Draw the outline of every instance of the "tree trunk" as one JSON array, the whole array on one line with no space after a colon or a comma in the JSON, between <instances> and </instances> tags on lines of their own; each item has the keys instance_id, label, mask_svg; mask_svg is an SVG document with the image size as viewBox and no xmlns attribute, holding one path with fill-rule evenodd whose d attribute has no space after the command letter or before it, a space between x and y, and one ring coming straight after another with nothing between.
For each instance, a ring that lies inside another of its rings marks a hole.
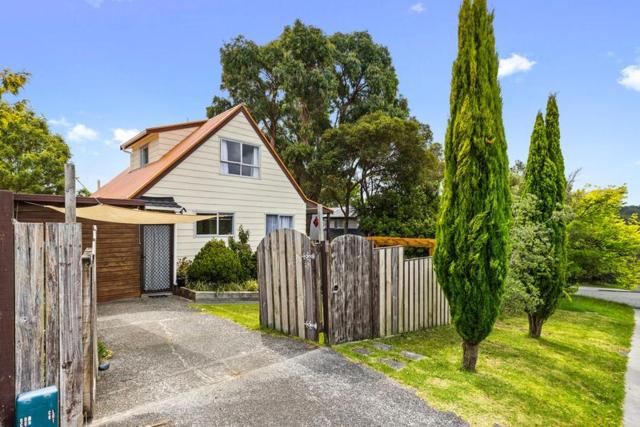
<instances>
[{"instance_id":1,"label":"tree trunk","mask_svg":"<svg viewBox=\"0 0 640 427\"><path fill-rule=\"evenodd\" d=\"M350 211L350 201L348 198L347 200L344 213L345 217L345 220L343 229L343 233L344 235L348 234L349 219Z\"/></svg>"},{"instance_id":2,"label":"tree trunk","mask_svg":"<svg viewBox=\"0 0 640 427\"><path fill-rule=\"evenodd\" d=\"M462 345L463 349L463 368L470 372L475 372L477 360L478 358L479 344L473 344L463 341Z\"/></svg>"},{"instance_id":3,"label":"tree trunk","mask_svg":"<svg viewBox=\"0 0 640 427\"><path fill-rule=\"evenodd\" d=\"M542 327L545 319L539 317L534 314L528 314L529 326L529 333L530 337L535 338L539 338L541 335Z\"/></svg>"}]
</instances>

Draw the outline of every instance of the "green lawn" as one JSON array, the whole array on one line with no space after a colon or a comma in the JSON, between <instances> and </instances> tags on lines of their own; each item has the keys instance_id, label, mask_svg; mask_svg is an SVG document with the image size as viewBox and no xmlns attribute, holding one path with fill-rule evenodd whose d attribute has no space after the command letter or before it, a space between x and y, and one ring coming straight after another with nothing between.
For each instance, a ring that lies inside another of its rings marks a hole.
<instances>
[{"instance_id":1,"label":"green lawn","mask_svg":"<svg viewBox=\"0 0 640 427\"><path fill-rule=\"evenodd\" d=\"M495 424L516 426L525 425L621 426L626 359L633 327L633 310L627 306L575 296L572 301L563 301L551 320L544 326L542 339L534 340L527 337L527 322L525 317L512 317L498 321L492 334L481 346L477 374L471 374L460 370L461 350L460 341L452 327L443 327L389 338L365 341L334 346L334 349L354 361L364 363L417 390L418 395L440 410L452 411L474 425L491 426ZM199 306L209 313L229 318L252 329L258 329L258 304ZM396 371L379 362L379 358L395 358L408 364L402 370ZM403 349L427 356L422 361L411 361L399 355ZM376 340L393 346L391 351L379 351L372 345ZM358 347L365 347L371 352L367 357L352 351Z\"/></svg>"},{"instance_id":2,"label":"green lawn","mask_svg":"<svg viewBox=\"0 0 640 427\"><path fill-rule=\"evenodd\" d=\"M199 304L193 304L193 307L199 309L204 312L229 319L251 330L256 330L260 329L259 318L259 309L257 303L235 303L233 304L217 304L213 305Z\"/></svg>"}]
</instances>

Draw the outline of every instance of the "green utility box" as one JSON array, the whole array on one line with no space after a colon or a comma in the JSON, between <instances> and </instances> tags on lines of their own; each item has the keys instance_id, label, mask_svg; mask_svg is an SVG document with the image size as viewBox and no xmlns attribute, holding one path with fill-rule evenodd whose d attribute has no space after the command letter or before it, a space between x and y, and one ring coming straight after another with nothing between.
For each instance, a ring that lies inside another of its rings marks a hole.
<instances>
[{"instance_id":1,"label":"green utility box","mask_svg":"<svg viewBox=\"0 0 640 427\"><path fill-rule=\"evenodd\" d=\"M29 426L40 427L58 427L58 390L56 386L51 386L41 389L22 393L17 397L16 408L16 427L25 427Z\"/></svg>"}]
</instances>

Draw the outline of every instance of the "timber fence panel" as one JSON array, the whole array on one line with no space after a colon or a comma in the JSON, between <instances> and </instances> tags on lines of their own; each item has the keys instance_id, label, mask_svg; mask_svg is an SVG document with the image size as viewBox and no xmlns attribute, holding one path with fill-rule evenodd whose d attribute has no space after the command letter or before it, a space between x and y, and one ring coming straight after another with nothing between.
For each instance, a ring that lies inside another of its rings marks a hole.
<instances>
[{"instance_id":1,"label":"timber fence panel","mask_svg":"<svg viewBox=\"0 0 640 427\"><path fill-rule=\"evenodd\" d=\"M23 392L37 389L46 386L47 374L45 319L46 297L44 279L44 231L43 224L27 223L14 223L15 247L15 368L16 374L15 379L16 395Z\"/></svg>"}]
</instances>

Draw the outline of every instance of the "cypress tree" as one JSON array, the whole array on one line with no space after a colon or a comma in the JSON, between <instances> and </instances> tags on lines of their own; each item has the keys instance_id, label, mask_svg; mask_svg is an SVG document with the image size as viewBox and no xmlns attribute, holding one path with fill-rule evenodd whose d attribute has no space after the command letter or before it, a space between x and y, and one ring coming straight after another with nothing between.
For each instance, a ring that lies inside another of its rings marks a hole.
<instances>
[{"instance_id":1,"label":"cypress tree","mask_svg":"<svg viewBox=\"0 0 640 427\"><path fill-rule=\"evenodd\" d=\"M452 322L463 341L463 368L473 372L477 361L479 344L491 331L498 315L507 272L508 244L508 224L510 217L510 197L506 143L502 119L502 102L497 78L498 64L493 27L493 14L487 10L486 0L463 0L459 14L458 55L453 65L450 100L450 114L445 140L445 168L444 187L437 230L437 248L435 253L436 273L450 304Z\"/></svg>"},{"instance_id":2,"label":"cypress tree","mask_svg":"<svg viewBox=\"0 0 640 427\"><path fill-rule=\"evenodd\" d=\"M566 272L567 268L566 249L567 242L566 225L563 219L554 214L564 206L566 195L566 181L564 175L564 161L560 146L559 113L555 96L551 95L547 101L546 120L542 119L542 114L538 113L532 135L524 181L523 193L534 195L538 201L538 217L534 220L549 228L554 257L554 263L550 266L542 266L536 278L535 285L539 292L540 303L534 308L528 311L530 337L538 338L541 334L543 323L552 315L556 308L560 297L566 284Z\"/></svg>"}]
</instances>

